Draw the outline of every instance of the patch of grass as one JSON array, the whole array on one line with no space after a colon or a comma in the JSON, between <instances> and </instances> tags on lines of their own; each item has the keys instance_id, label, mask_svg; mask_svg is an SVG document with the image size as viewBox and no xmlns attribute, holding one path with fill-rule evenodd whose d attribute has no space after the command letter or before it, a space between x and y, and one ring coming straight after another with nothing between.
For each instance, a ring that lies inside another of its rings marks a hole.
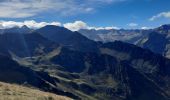
<instances>
[{"instance_id":1,"label":"patch of grass","mask_svg":"<svg viewBox=\"0 0 170 100\"><path fill-rule=\"evenodd\" d=\"M4 83L0 82L0 100L70 100L72 99L64 96L61 96L46 92L43 92L39 90L33 89L26 87L21 86L13 84Z\"/></svg>"}]
</instances>

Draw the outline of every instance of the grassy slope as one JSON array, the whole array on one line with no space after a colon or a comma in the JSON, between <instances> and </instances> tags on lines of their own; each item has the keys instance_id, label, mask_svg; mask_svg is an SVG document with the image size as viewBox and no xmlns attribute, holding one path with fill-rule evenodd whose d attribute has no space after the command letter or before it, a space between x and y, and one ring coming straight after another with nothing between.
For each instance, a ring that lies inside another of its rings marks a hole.
<instances>
[{"instance_id":1,"label":"grassy slope","mask_svg":"<svg viewBox=\"0 0 170 100\"><path fill-rule=\"evenodd\" d=\"M12 84L4 83L0 82L0 100L71 100L70 98L62 96L56 95L51 93L43 92L39 90L33 89L26 87L16 85Z\"/></svg>"}]
</instances>

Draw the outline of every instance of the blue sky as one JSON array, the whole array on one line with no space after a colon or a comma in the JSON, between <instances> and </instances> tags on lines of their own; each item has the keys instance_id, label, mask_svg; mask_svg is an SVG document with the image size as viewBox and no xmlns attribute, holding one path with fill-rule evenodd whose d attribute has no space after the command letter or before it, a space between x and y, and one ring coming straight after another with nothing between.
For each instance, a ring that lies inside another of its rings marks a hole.
<instances>
[{"instance_id":1,"label":"blue sky","mask_svg":"<svg viewBox=\"0 0 170 100\"><path fill-rule=\"evenodd\" d=\"M61 23L61 25L74 28L77 27L79 28L84 27L107 27L130 28L145 28L149 27L150 28L159 26L163 24L170 24L170 0L0 0L0 17L1 23L7 21L22 22L26 20L28 21L29 20L33 21L33 20L37 23L42 22L46 22L50 23L55 22Z\"/></svg>"}]
</instances>

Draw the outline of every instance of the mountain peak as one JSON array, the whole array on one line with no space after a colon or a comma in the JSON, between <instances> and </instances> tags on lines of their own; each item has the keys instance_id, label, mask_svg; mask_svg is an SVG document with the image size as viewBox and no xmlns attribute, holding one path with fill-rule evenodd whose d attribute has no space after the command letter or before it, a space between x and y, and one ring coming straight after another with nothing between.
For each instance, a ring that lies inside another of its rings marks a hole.
<instances>
[{"instance_id":1,"label":"mountain peak","mask_svg":"<svg viewBox=\"0 0 170 100\"><path fill-rule=\"evenodd\" d=\"M33 29L31 29L25 25L21 27L16 26L11 28L2 29L0 30L0 34L11 33L19 33L24 34L29 33L33 31Z\"/></svg>"},{"instance_id":2,"label":"mountain peak","mask_svg":"<svg viewBox=\"0 0 170 100\"><path fill-rule=\"evenodd\" d=\"M170 24L163 24L165 25L160 25L162 26L158 27L158 30L163 30L161 31L170 30Z\"/></svg>"},{"instance_id":3,"label":"mountain peak","mask_svg":"<svg viewBox=\"0 0 170 100\"><path fill-rule=\"evenodd\" d=\"M45 26L37 30L36 31L36 32L49 39L56 42L63 42L61 41L68 39L66 38L73 34L73 32L63 27L51 25L46 25L48 26Z\"/></svg>"},{"instance_id":4,"label":"mountain peak","mask_svg":"<svg viewBox=\"0 0 170 100\"><path fill-rule=\"evenodd\" d=\"M25 29L31 29L26 25L24 25L20 28Z\"/></svg>"},{"instance_id":5,"label":"mountain peak","mask_svg":"<svg viewBox=\"0 0 170 100\"><path fill-rule=\"evenodd\" d=\"M60 26L56 26L56 25L47 25L39 29L44 29L44 28L53 29L53 30L55 29L56 30L58 29L58 30L68 30L68 29L65 28ZM71 31L69 30L69 31Z\"/></svg>"}]
</instances>

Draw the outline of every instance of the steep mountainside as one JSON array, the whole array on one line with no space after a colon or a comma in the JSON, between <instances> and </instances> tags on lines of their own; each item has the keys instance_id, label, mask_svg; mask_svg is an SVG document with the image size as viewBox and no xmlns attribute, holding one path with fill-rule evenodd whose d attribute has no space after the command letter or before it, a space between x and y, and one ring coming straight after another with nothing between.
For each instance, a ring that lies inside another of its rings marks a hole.
<instances>
[{"instance_id":1,"label":"steep mountainside","mask_svg":"<svg viewBox=\"0 0 170 100\"><path fill-rule=\"evenodd\" d=\"M145 48L149 49L154 52L162 55L169 58L170 56L170 41L169 43L170 39L170 25L162 25L162 26L157 28L152 31L154 32L148 33L150 34L146 36L141 39L137 44L137 45L142 47Z\"/></svg>"},{"instance_id":2,"label":"steep mountainside","mask_svg":"<svg viewBox=\"0 0 170 100\"><path fill-rule=\"evenodd\" d=\"M56 84L58 81L57 79L50 76L46 73L42 71L34 71L29 68L19 65L18 63L9 58L5 56L0 55L0 80L1 82L14 83L16 84L29 86L33 87L38 88L44 91L47 91L61 95L69 96L69 97L77 99L79 98L71 93L66 92L58 88Z\"/></svg>"},{"instance_id":3,"label":"steep mountainside","mask_svg":"<svg viewBox=\"0 0 170 100\"><path fill-rule=\"evenodd\" d=\"M118 83L117 84L121 83L126 84L126 88L130 88L125 92L122 93L126 94L128 94L127 91L132 91L134 92L129 95L133 95L133 93L140 93L136 97L143 98L139 96L144 95L147 97L142 99L148 100L147 99L147 98L150 94L148 93L144 94L140 88L138 92L137 88L141 86L136 86L128 87L128 84L138 84L136 85L143 84L149 84L146 86L154 86L155 83L155 87L151 87L143 88L145 92L147 91L156 89L156 87L160 89L160 93L162 91L169 91L169 86L170 82L169 79L170 71L169 64L170 66L170 61L159 55L156 55L150 51L139 48L133 45L126 44L121 42L115 42L113 43L107 43L102 46L101 45L100 51L101 49L101 54L84 53L80 53L76 54L76 52L72 51L73 52L63 50L63 52L59 53L62 55L59 55L53 58L52 61L62 66L65 66L66 70L70 71L69 65L76 70L73 71L76 72L82 72L81 70L87 71L88 72L84 72L88 75L97 76L97 78L102 79L104 78L100 78L99 78L101 74L103 77L106 75L111 74L112 79L110 80L115 81L114 79L117 79ZM141 80L136 81L136 82L140 82L138 83L134 83L136 79L140 79L141 77ZM92 81L97 82L99 81L98 85L99 84L101 84L98 79ZM125 80L128 81L129 81L133 83L128 83L124 82ZM136 88L137 90L131 90L131 88ZM78 58L78 61L72 60L75 59ZM62 61L66 61L63 64ZM74 68L74 67L78 66L80 67ZM127 79L133 79L131 80L126 80ZM71 69L72 73L73 69ZM122 90L126 90L125 88ZM151 88L148 90L146 89ZM81 62L79 63L76 62ZM147 83L144 82L149 82Z\"/></svg>"},{"instance_id":4,"label":"steep mountainside","mask_svg":"<svg viewBox=\"0 0 170 100\"><path fill-rule=\"evenodd\" d=\"M97 51L97 43L91 40L90 40L84 36L77 32L73 32L65 28L51 25L47 25L49 26L46 26L35 31L38 33L39 33L46 38L47 38L52 41L58 43L62 45L67 46L70 48L81 51L93 52Z\"/></svg>"},{"instance_id":5,"label":"steep mountainside","mask_svg":"<svg viewBox=\"0 0 170 100\"><path fill-rule=\"evenodd\" d=\"M53 42L41 36L40 34L36 33L25 34L15 33L6 33L1 35L0 36L0 46L1 44L0 52L6 55L10 56L12 54L16 55L20 57L29 57L34 56L41 55L52 50L54 49L52 48L58 47L58 45L53 43Z\"/></svg>"},{"instance_id":6,"label":"steep mountainside","mask_svg":"<svg viewBox=\"0 0 170 100\"><path fill-rule=\"evenodd\" d=\"M86 99L87 98L91 100L98 99L102 100L103 99L108 100L112 99L119 100L149 100L154 98L154 100L167 100L169 97L170 86L169 88L170 80L170 70L169 66L170 64L170 60L165 58L160 55L155 54L148 50L143 49L135 46L117 41L113 43L107 43L100 46L100 52L95 53L93 52L84 52L73 50L67 47L61 47L59 53L53 55L49 57L48 55L37 59L37 66L32 66L33 69L38 70L43 70L53 76L60 80L60 83L57 83L59 87L65 90L65 91L70 92L78 96L82 99ZM53 66L49 67L46 61L49 61Z\"/></svg>"}]
</instances>

